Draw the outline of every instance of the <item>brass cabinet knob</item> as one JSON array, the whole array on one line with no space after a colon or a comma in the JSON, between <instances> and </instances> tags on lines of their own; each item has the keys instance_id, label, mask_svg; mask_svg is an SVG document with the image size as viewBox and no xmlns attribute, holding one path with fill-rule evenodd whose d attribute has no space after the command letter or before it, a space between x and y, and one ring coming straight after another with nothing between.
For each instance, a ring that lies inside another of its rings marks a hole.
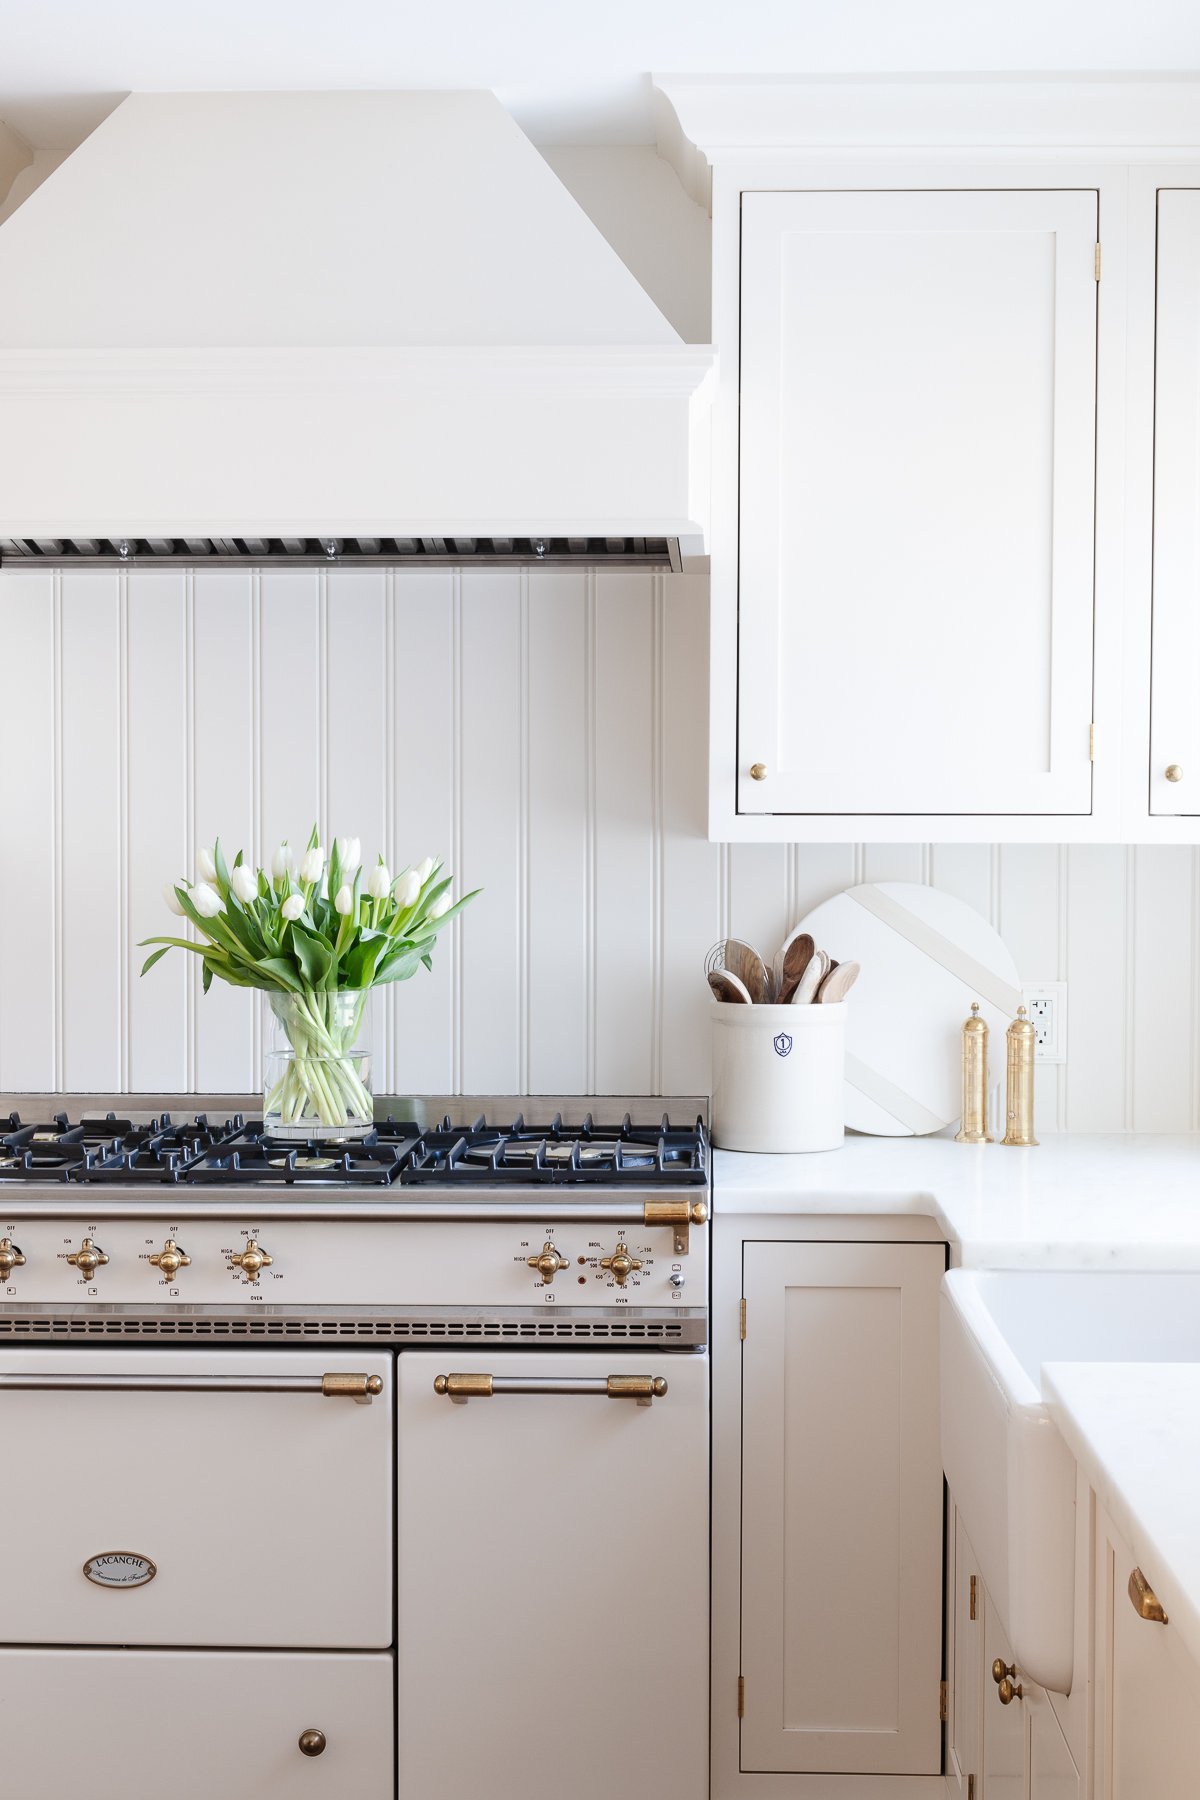
<instances>
[{"instance_id":1,"label":"brass cabinet knob","mask_svg":"<svg viewBox=\"0 0 1200 1800\"><path fill-rule=\"evenodd\" d=\"M1001 1704L1007 1706L1011 1704L1014 1698L1019 1699L1023 1697L1023 1686L1014 1684L1007 1676L998 1683L998 1696Z\"/></svg>"},{"instance_id":2,"label":"brass cabinet knob","mask_svg":"<svg viewBox=\"0 0 1200 1800\"><path fill-rule=\"evenodd\" d=\"M261 1270L272 1264L273 1259L265 1250L261 1249L256 1239L249 1239L243 1252L231 1255L229 1259L231 1267L241 1269L248 1283L257 1283Z\"/></svg>"},{"instance_id":3,"label":"brass cabinet knob","mask_svg":"<svg viewBox=\"0 0 1200 1800\"><path fill-rule=\"evenodd\" d=\"M8 1237L2 1237L0 1241L0 1283L7 1282L15 1268L25 1264L26 1259L19 1247L13 1245Z\"/></svg>"},{"instance_id":4,"label":"brass cabinet knob","mask_svg":"<svg viewBox=\"0 0 1200 1800\"><path fill-rule=\"evenodd\" d=\"M751 778L757 781L761 781L765 779L767 774L767 766L761 762L756 762L751 765L750 772Z\"/></svg>"},{"instance_id":5,"label":"brass cabinet knob","mask_svg":"<svg viewBox=\"0 0 1200 1800\"><path fill-rule=\"evenodd\" d=\"M320 1756L326 1748L327 1744L326 1736L320 1729L308 1728L301 1733L298 1740L298 1747L302 1755L310 1758Z\"/></svg>"},{"instance_id":6,"label":"brass cabinet knob","mask_svg":"<svg viewBox=\"0 0 1200 1800\"><path fill-rule=\"evenodd\" d=\"M66 1260L71 1265L77 1267L84 1280L89 1282L93 1279L99 1266L107 1264L109 1260L108 1256L86 1236L79 1250L69 1254Z\"/></svg>"},{"instance_id":7,"label":"brass cabinet knob","mask_svg":"<svg viewBox=\"0 0 1200 1800\"><path fill-rule=\"evenodd\" d=\"M546 1286L550 1286L557 1272L568 1267L568 1262L551 1242L546 1241L540 1254L528 1258L527 1263L530 1268L537 1270Z\"/></svg>"},{"instance_id":8,"label":"brass cabinet knob","mask_svg":"<svg viewBox=\"0 0 1200 1800\"><path fill-rule=\"evenodd\" d=\"M1176 783L1182 780L1183 776L1183 771L1181 765L1175 763L1168 765L1165 771L1165 777L1169 782Z\"/></svg>"},{"instance_id":9,"label":"brass cabinet knob","mask_svg":"<svg viewBox=\"0 0 1200 1800\"><path fill-rule=\"evenodd\" d=\"M611 1272L618 1286L624 1287L630 1273L641 1270L642 1265L641 1261L631 1256L626 1245L620 1244L612 1255L600 1258L600 1267Z\"/></svg>"},{"instance_id":10,"label":"brass cabinet knob","mask_svg":"<svg viewBox=\"0 0 1200 1800\"><path fill-rule=\"evenodd\" d=\"M158 1268L168 1281L173 1281L181 1268L190 1265L191 1259L177 1245L172 1239L168 1238L165 1242L162 1251L152 1255L148 1259L151 1266Z\"/></svg>"},{"instance_id":11,"label":"brass cabinet knob","mask_svg":"<svg viewBox=\"0 0 1200 1800\"><path fill-rule=\"evenodd\" d=\"M992 1677L995 1683L999 1684L1007 1678L1016 1675L1016 1665L1007 1665L998 1657L992 1664Z\"/></svg>"}]
</instances>

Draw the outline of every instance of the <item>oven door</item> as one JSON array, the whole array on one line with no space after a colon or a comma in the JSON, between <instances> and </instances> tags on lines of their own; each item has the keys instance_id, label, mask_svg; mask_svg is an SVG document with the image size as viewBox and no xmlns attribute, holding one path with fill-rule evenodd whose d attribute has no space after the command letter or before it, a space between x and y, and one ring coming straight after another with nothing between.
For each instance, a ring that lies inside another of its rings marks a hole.
<instances>
[{"instance_id":1,"label":"oven door","mask_svg":"<svg viewBox=\"0 0 1200 1800\"><path fill-rule=\"evenodd\" d=\"M451 1353L403 1353L399 1360L399 1583L398 1764L400 1793L431 1800L487 1795L495 1800L607 1800L624 1791L657 1796L657 1800L705 1800L708 1776L708 1367L705 1355L596 1353ZM609 1377L662 1379L666 1392L645 1405Z\"/></svg>"},{"instance_id":2,"label":"oven door","mask_svg":"<svg viewBox=\"0 0 1200 1800\"><path fill-rule=\"evenodd\" d=\"M6 1643L88 1645L104 1644L373 1649L393 1641L393 1358L356 1352L21 1349L0 1351L0 1442L5 1467L20 1474L2 1485L0 1516L5 1551L0 1634ZM366 1378L381 1391L368 1399L351 1376Z\"/></svg>"},{"instance_id":3,"label":"oven door","mask_svg":"<svg viewBox=\"0 0 1200 1800\"><path fill-rule=\"evenodd\" d=\"M244 1800L393 1800L392 1663L388 1655L36 1650L0 1650L0 1716L3 1720L3 1791L15 1800Z\"/></svg>"}]
</instances>

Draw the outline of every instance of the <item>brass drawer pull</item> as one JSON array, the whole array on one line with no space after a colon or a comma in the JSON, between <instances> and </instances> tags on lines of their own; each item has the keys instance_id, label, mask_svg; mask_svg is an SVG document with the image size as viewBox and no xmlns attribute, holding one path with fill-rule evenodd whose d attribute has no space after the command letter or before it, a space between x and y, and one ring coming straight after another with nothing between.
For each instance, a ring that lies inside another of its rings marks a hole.
<instances>
[{"instance_id":1,"label":"brass drawer pull","mask_svg":"<svg viewBox=\"0 0 1200 1800\"><path fill-rule=\"evenodd\" d=\"M1128 1593L1135 1610L1142 1619L1163 1624L1168 1623L1168 1617L1154 1591L1150 1586L1140 1568L1135 1567L1131 1572L1128 1583Z\"/></svg>"},{"instance_id":2,"label":"brass drawer pull","mask_svg":"<svg viewBox=\"0 0 1200 1800\"><path fill-rule=\"evenodd\" d=\"M157 1393L239 1393L319 1395L350 1398L360 1404L368 1404L384 1390L381 1376L341 1372L309 1376L232 1376L216 1377L177 1375L92 1375L84 1373L44 1374L0 1374L0 1391L134 1392Z\"/></svg>"},{"instance_id":3,"label":"brass drawer pull","mask_svg":"<svg viewBox=\"0 0 1200 1800\"><path fill-rule=\"evenodd\" d=\"M605 1377L553 1377L495 1376L484 1373L438 1374L433 1381L435 1394L449 1397L454 1404L465 1404L469 1399L498 1397L506 1395L541 1396L600 1396L615 1399L634 1399L638 1405L647 1406L668 1392L666 1378L640 1375L612 1375Z\"/></svg>"}]
</instances>

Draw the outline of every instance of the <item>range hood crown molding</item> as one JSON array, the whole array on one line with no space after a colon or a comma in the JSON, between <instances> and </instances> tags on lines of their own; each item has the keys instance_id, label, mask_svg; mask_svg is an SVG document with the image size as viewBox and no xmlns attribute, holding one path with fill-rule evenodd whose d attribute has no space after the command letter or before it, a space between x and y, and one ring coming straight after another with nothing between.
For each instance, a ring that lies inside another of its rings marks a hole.
<instances>
[{"instance_id":1,"label":"range hood crown molding","mask_svg":"<svg viewBox=\"0 0 1200 1800\"><path fill-rule=\"evenodd\" d=\"M0 228L0 538L320 536L668 536L699 542L705 526L704 453L714 352L684 344L530 143L489 93L131 95Z\"/></svg>"}]
</instances>

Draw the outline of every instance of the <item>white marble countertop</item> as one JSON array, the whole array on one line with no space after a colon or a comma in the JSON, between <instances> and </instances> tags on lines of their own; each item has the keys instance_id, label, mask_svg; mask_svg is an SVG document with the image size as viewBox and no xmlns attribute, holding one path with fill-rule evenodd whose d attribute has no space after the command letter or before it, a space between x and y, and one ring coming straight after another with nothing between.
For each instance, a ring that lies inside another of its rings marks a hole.
<instances>
[{"instance_id":1,"label":"white marble countertop","mask_svg":"<svg viewBox=\"0 0 1200 1800\"><path fill-rule=\"evenodd\" d=\"M958 1145L952 1137L878 1138L848 1134L842 1150L804 1155L773 1155L714 1150L714 1207L717 1214L908 1214L932 1217L955 1248L958 1263L978 1267L1063 1267L1200 1268L1200 1135L1049 1135L1034 1149Z\"/></svg>"},{"instance_id":2,"label":"white marble countertop","mask_svg":"<svg viewBox=\"0 0 1200 1800\"><path fill-rule=\"evenodd\" d=\"M1200 1363L1049 1363L1042 1370L1042 1391L1062 1434L1168 1615L1168 1622L1200 1670L1200 1384ZM1117 1572L1122 1590L1129 1570Z\"/></svg>"}]
</instances>

